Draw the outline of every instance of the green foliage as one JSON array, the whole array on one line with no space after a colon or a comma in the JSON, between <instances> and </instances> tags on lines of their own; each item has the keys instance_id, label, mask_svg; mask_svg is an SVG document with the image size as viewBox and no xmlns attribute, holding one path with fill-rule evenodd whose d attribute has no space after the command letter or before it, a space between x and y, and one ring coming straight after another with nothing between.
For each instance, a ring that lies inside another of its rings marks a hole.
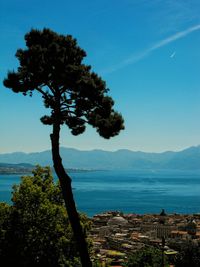
<instances>
[{"instance_id":1,"label":"green foliage","mask_svg":"<svg viewBox=\"0 0 200 267\"><path fill-rule=\"evenodd\" d=\"M177 255L175 259L175 267L199 267L200 265L200 243L194 243L193 241L189 241L183 245L180 252Z\"/></svg>"},{"instance_id":2,"label":"green foliage","mask_svg":"<svg viewBox=\"0 0 200 267\"><path fill-rule=\"evenodd\" d=\"M80 266L73 236L64 205L60 188L58 183L54 184L52 175L49 167L42 168L38 166L33 172L33 176L26 176L22 177L21 184L13 187L13 198L12 196L13 205L9 206L0 202L0 258L1 266L43 266L47 267L56 266ZM85 231L89 230L90 224L85 215L81 215L81 221Z\"/></svg>"},{"instance_id":3,"label":"green foliage","mask_svg":"<svg viewBox=\"0 0 200 267\"><path fill-rule=\"evenodd\" d=\"M95 267L111 267L110 263L111 263L112 260L110 259L106 259L106 263L105 261L97 260L94 261L92 266Z\"/></svg>"},{"instance_id":4,"label":"green foliage","mask_svg":"<svg viewBox=\"0 0 200 267\"><path fill-rule=\"evenodd\" d=\"M26 45L27 49L17 49L16 56L20 63L17 72L9 72L7 77L4 81L5 86L12 89L14 92L32 96L33 91L37 91L41 93L44 101L45 107L51 109L51 114L40 118L44 124L52 125L56 122L59 124L65 124L70 128L73 135L78 135L84 132L86 122L96 128L98 133L105 138L109 138L118 134L120 130L124 129L122 116L113 109L114 102L111 97L107 96L108 89L105 82L95 73L91 71L91 67L82 63L86 55L85 51L78 46L76 40L70 35L60 35L48 29L43 29L42 31L36 30L32 30L25 35Z\"/></svg>"},{"instance_id":5,"label":"green foliage","mask_svg":"<svg viewBox=\"0 0 200 267\"><path fill-rule=\"evenodd\" d=\"M162 254L161 250L151 247L147 247L149 248L144 248L138 251L130 256L127 263L123 266L130 267L161 267L162 265ZM165 258L165 265L166 267L168 266Z\"/></svg>"}]
</instances>

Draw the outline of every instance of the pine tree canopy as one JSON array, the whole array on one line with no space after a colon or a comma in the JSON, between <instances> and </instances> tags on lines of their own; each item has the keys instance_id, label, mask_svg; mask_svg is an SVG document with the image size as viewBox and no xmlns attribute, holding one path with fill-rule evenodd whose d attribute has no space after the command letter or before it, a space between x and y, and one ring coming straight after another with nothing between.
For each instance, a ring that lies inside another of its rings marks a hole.
<instances>
[{"instance_id":1,"label":"pine tree canopy","mask_svg":"<svg viewBox=\"0 0 200 267\"><path fill-rule=\"evenodd\" d=\"M122 116L113 109L114 101L107 94L109 90L106 86L106 83L95 73L91 71L91 67L82 63L86 55L84 50L79 47L76 40L70 35L60 35L48 29L38 30L33 29L25 35L26 49L17 49L16 56L19 61L19 66L17 71L9 72L7 77L4 81L4 85L17 93L21 92L22 94L32 96L33 91L37 91L41 93L46 108L50 108L50 115L45 115L40 120L45 124L51 125L57 122L60 124L65 124L70 128L73 135L78 135L84 132L87 123L93 126L101 136L107 139L118 134L120 130L124 129L124 122Z\"/></svg>"}]
</instances>

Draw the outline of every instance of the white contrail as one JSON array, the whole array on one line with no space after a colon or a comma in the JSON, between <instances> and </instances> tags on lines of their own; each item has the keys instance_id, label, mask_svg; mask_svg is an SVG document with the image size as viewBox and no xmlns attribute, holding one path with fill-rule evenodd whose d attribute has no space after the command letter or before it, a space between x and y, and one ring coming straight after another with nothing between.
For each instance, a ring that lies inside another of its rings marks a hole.
<instances>
[{"instance_id":1,"label":"white contrail","mask_svg":"<svg viewBox=\"0 0 200 267\"><path fill-rule=\"evenodd\" d=\"M126 59L118 64L115 65L103 71L103 73L111 73L123 68L128 65L133 64L141 60L147 56L152 52L177 40L186 36L195 31L200 30L200 24L199 24L182 31L181 31L173 35L154 44L154 45L140 53L135 55L130 55L129 58Z\"/></svg>"},{"instance_id":2,"label":"white contrail","mask_svg":"<svg viewBox=\"0 0 200 267\"><path fill-rule=\"evenodd\" d=\"M157 43L149 49L151 49L151 51L152 51L164 46L181 38L182 38L195 31L200 30L200 24L197 25L192 27L184 31L179 32L161 41Z\"/></svg>"}]
</instances>

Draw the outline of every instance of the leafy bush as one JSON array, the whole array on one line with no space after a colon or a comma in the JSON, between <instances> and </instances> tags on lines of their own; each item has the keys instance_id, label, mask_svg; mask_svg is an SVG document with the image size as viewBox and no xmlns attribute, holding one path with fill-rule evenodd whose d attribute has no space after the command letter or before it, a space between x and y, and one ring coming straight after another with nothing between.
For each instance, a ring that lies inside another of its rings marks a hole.
<instances>
[{"instance_id":1,"label":"leafy bush","mask_svg":"<svg viewBox=\"0 0 200 267\"><path fill-rule=\"evenodd\" d=\"M134 253L129 257L128 262L123 266L130 267L161 267L162 265L162 254L161 250L151 247L146 247ZM166 267L169 266L166 261L166 258L165 260L165 265Z\"/></svg>"},{"instance_id":2,"label":"leafy bush","mask_svg":"<svg viewBox=\"0 0 200 267\"><path fill-rule=\"evenodd\" d=\"M184 244L182 245L181 250L177 255L175 261L175 267L199 267L200 265L200 244L194 242L190 240Z\"/></svg>"},{"instance_id":3,"label":"leafy bush","mask_svg":"<svg viewBox=\"0 0 200 267\"><path fill-rule=\"evenodd\" d=\"M33 172L33 176L23 176L20 185L13 186L12 200L14 205L10 206L4 203L0 203L0 261L2 267L13 266L39 266L43 267L60 266L80 266L72 232L66 212L59 184L55 184L49 167L43 168L39 166ZM85 215L80 215L85 232L89 229L90 224Z\"/></svg>"}]
</instances>

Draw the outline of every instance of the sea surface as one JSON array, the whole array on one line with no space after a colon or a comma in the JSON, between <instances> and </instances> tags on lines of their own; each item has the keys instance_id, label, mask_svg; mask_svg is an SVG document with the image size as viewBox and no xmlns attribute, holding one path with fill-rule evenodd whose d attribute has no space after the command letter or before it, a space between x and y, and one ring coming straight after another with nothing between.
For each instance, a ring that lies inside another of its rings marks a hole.
<instances>
[{"instance_id":1,"label":"sea surface","mask_svg":"<svg viewBox=\"0 0 200 267\"><path fill-rule=\"evenodd\" d=\"M78 210L85 213L90 216L106 211L113 210L117 210L126 213L136 213L140 214L149 213L159 213L164 208L167 213L200 213L200 172L161 171L92 171L90 172L69 173L73 180L72 186L77 205ZM21 175L0 175L0 202L6 202L11 203L11 194L13 184L19 184Z\"/></svg>"}]
</instances>

